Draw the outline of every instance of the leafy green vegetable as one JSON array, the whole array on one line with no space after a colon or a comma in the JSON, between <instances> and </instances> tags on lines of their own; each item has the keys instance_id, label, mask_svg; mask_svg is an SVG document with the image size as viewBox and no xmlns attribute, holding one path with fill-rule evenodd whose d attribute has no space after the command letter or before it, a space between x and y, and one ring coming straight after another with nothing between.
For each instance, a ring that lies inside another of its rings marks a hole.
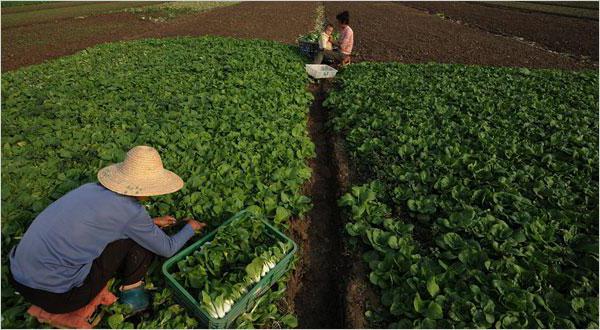
<instances>
[{"instance_id":1,"label":"leafy green vegetable","mask_svg":"<svg viewBox=\"0 0 600 330\"><path fill-rule=\"evenodd\" d=\"M267 234L262 216L247 214L247 216L239 218L225 226L221 226L212 240L204 244L201 248L177 263L178 270L173 274L175 279L182 283L188 291L193 293L201 303L203 309L212 317L216 319L223 318L231 309L236 302L241 298L264 276L280 262L291 249L290 244L275 240Z\"/></svg>"},{"instance_id":2,"label":"leafy green vegetable","mask_svg":"<svg viewBox=\"0 0 600 330\"><path fill-rule=\"evenodd\" d=\"M321 32L322 31L313 31L304 35L300 35L298 38L298 41L311 42L318 42Z\"/></svg>"},{"instance_id":3,"label":"leafy green vegetable","mask_svg":"<svg viewBox=\"0 0 600 330\"><path fill-rule=\"evenodd\" d=\"M598 72L572 72L430 64L416 65L360 63L349 67L339 74L340 89L331 93L325 104L334 111L333 127L344 135L347 149L359 175L367 184L355 187L338 201L351 219L346 226L349 239L366 245L369 251L363 257L371 270L369 279L381 292L382 309L368 311L368 318L378 327L473 328L477 327L546 328L598 327Z\"/></svg>"},{"instance_id":4,"label":"leafy green vegetable","mask_svg":"<svg viewBox=\"0 0 600 330\"><path fill-rule=\"evenodd\" d=\"M300 35L297 39L298 41L311 42L318 42L321 34L324 31L318 30L320 31L312 31L306 34L302 35ZM339 32L336 31L332 33L332 39L335 40L339 40Z\"/></svg>"},{"instance_id":5,"label":"leafy green vegetable","mask_svg":"<svg viewBox=\"0 0 600 330\"><path fill-rule=\"evenodd\" d=\"M305 213L310 207L310 199L300 193L301 186L312 174L305 161L314 155L314 146L307 135L306 119L312 95L305 90L308 79L303 68L303 60L294 47L261 40L240 40L216 37L202 37L136 41L100 45L71 56L2 74L2 249L7 252L16 244L34 217L53 201L79 185L96 180L96 172L103 166L122 160L127 150L136 145L150 145L158 149L165 166L180 175L187 184L179 193L154 198L147 206L151 216L171 214L180 219L188 216L206 221L212 229L245 207L272 220L281 228L285 228L289 217ZM168 308L175 305L169 294L156 289L165 285L156 269L145 281L155 300L164 301L141 316L135 327L198 327L197 323L182 310L167 312ZM12 291L6 277L8 253L2 254L2 327L31 327L24 313L27 306L21 297ZM246 326L268 326L285 315L265 310L282 293L267 294L263 304L257 307L257 317L244 321ZM203 274L197 271L193 278L197 286ZM123 314L116 305L108 313ZM121 317L114 316L112 323L117 324Z\"/></svg>"}]
</instances>

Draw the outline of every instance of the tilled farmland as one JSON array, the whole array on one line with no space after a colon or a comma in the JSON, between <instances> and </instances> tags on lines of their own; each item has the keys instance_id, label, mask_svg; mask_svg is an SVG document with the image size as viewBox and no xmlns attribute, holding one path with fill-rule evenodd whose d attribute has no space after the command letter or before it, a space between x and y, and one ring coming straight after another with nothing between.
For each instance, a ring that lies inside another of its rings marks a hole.
<instances>
[{"instance_id":1,"label":"tilled farmland","mask_svg":"<svg viewBox=\"0 0 600 330\"><path fill-rule=\"evenodd\" d=\"M533 47L510 38L493 34L483 30L454 23L401 3L387 2L325 2L329 21L334 22L336 13L346 9L354 14L354 27L357 36L355 59L363 61L394 61L406 63L425 63L429 62L452 63L495 66L515 66L535 68L548 68L579 69L594 66L588 63L582 63L572 58ZM598 44L597 34L587 33L585 38L591 38ZM521 24L528 24L522 16L515 20Z\"/></svg>"}]
</instances>

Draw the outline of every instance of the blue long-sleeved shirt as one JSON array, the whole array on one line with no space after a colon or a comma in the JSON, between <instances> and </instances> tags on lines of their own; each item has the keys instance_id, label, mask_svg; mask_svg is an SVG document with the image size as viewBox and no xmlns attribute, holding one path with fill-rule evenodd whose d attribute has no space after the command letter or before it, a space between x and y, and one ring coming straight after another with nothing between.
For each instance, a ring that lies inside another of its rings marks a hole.
<instances>
[{"instance_id":1,"label":"blue long-sleeved shirt","mask_svg":"<svg viewBox=\"0 0 600 330\"><path fill-rule=\"evenodd\" d=\"M63 293L81 285L89 273L94 259L98 257L109 243L121 239L130 238L145 248L161 256L169 257L179 250L194 234L192 227L186 224L177 234L169 237L155 224L145 209L135 198L118 194L107 189L97 183L87 183L71 191L50 205L37 216L24 235L20 242L10 253L10 270L15 280L28 287L56 293Z\"/></svg>"}]
</instances>

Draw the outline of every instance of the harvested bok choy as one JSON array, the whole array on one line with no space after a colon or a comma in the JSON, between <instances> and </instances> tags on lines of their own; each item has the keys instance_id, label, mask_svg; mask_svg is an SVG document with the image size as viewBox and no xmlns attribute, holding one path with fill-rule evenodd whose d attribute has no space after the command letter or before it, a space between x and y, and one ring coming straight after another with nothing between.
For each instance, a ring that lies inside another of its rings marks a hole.
<instances>
[{"instance_id":1,"label":"harvested bok choy","mask_svg":"<svg viewBox=\"0 0 600 330\"><path fill-rule=\"evenodd\" d=\"M175 278L190 292L197 296L202 309L215 319L223 318L244 295L279 263L292 248L291 244L282 242L266 234L266 226L260 217L248 213L245 217L236 220L225 226L220 227L213 239L194 252L177 263L178 271L174 273Z\"/></svg>"}]
</instances>

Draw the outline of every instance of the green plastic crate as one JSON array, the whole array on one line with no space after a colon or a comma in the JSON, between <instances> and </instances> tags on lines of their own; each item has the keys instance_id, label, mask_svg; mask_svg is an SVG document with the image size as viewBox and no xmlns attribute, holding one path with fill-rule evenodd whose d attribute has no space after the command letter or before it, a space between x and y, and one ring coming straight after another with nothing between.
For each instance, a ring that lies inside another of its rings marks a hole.
<instances>
[{"instance_id":1,"label":"green plastic crate","mask_svg":"<svg viewBox=\"0 0 600 330\"><path fill-rule=\"evenodd\" d=\"M212 240L218 230L218 228L213 231L198 241L186 248L167 260L162 267L162 272L166 279L167 284L174 294L176 299L196 317L209 328L228 328L238 316L252 308L254 303L258 297L265 293L275 282L285 274L297 250L297 244L266 221L262 220L266 225L266 234L277 240L285 242L291 242L292 248L273 269L272 269L242 297L235 302L231 309L223 318L217 319L213 318L201 308L201 304L173 277L171 271L178 261L189 255L206 243ZM252 215L247 211L241 211L221 225L224 226L229 224L237 219L248 217Z\"/></svg>"}]
</instances>

